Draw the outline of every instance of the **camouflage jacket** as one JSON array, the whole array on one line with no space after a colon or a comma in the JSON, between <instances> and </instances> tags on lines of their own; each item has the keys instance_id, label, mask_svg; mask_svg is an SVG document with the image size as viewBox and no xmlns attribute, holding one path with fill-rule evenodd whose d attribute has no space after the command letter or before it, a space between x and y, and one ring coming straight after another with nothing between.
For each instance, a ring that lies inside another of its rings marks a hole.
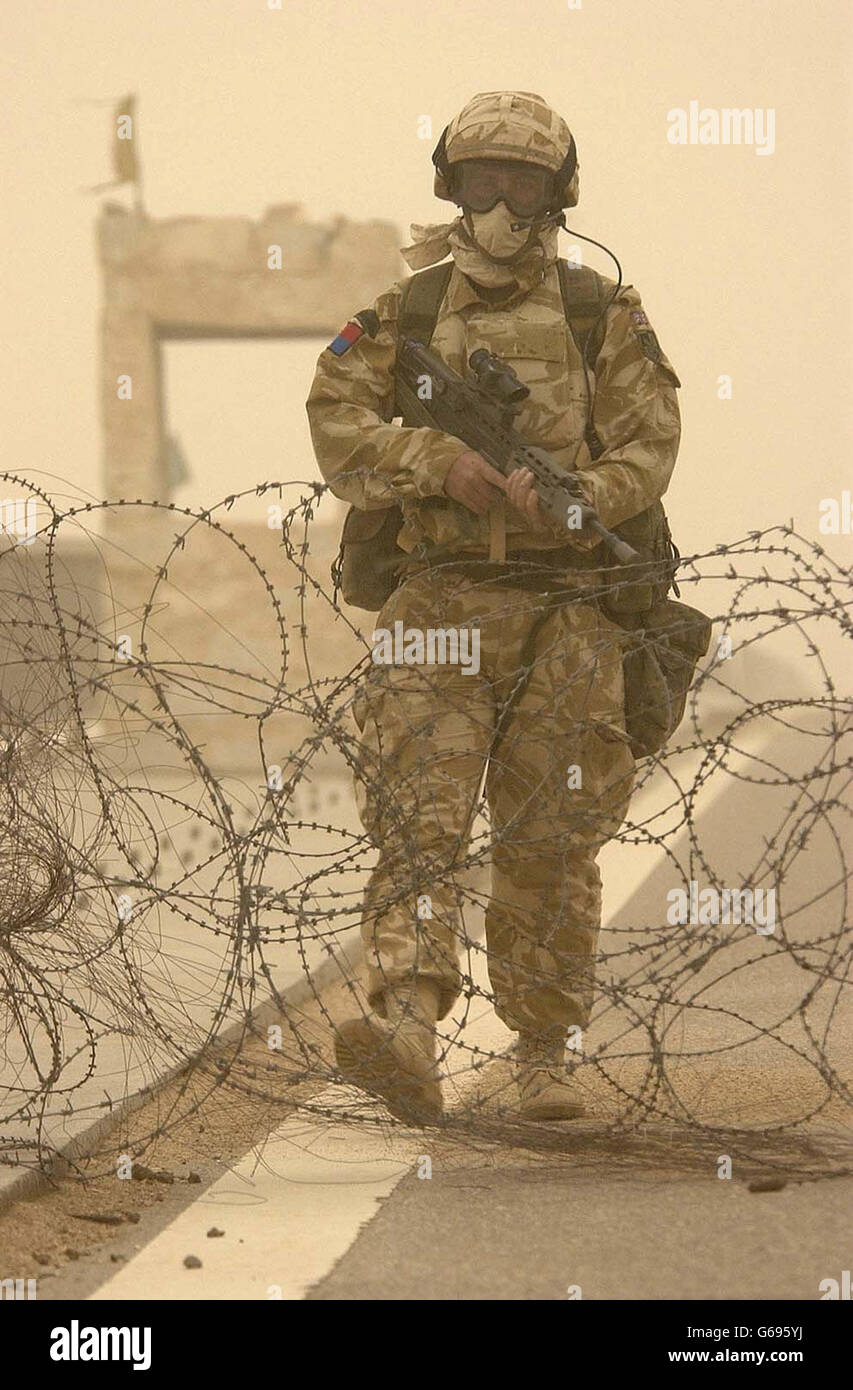
<instances>
[{"instance_id":1,"label":"camouflage jacket","mask_svg":"<svg viewBox=\"0 0 853 1390\"><path fill-rule=\"evenodd\" d=\"M565 317L556 266L550 266L543 284L501 303L486 302L455 265L430 347L456 371L465 374L468 355L482 345L509 362L531 392L514 425L527 442L549 450L558 462L580 471L584 490L609 528L645 509L665 492L675 463L680 436L676 373L659 346L633 286L625 286L607 312L604 336L591 376L594 392L593 422L604 452L593 462L584 439L588 403L581 357ZM431 428L411 428L392 423L398 314L403 281L380 296L356 328L369 327L338 355L328 348L321 353L307 403L312 438L320 469L335 495L364 511L400 504L405 519L397 543L409 553L421 542L474 553L489 551L489 523L444 494L444 480L464 446L458 439ZM534 529L507 504L506 531L509 551L564 546L567 541Z\"/></svg>"}]
</instances>

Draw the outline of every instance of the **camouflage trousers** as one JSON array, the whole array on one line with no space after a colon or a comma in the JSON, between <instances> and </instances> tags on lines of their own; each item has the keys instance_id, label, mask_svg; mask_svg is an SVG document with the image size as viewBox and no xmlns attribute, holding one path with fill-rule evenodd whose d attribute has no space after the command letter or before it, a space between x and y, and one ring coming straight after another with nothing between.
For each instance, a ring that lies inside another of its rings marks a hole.
<instances>
[{"instance_id":1,"label":"camouflage trousers","mask_svg":"<svg viewBox=\"0 0 853 1390\"><path fill-rule=\"evenodd\" d=\"M354 713L361 737L361 768L355 788L361 819L379 853L364 899L362 926L371 1006L384 1017L384 990L416 976L439 983L443 1018L467 982L457 962L473 907L470 889L471 835L484 787L491 821L491 891L486 910L487 963L498 1016L513 1030L539 1031L587 1025L592 1000L601 904L601 881L596 859L602 845L618 831L630 801L634 763L625 732L621 631L593 605L577 600L547 610L542 595L495 582L481 582L447 570L417 574L394 593L375 622L375 628L407 638L415 631L468 629L468 656L479 631L479 671L461 664L374 664L356 694Z\"/></svg>"}]
</instances>

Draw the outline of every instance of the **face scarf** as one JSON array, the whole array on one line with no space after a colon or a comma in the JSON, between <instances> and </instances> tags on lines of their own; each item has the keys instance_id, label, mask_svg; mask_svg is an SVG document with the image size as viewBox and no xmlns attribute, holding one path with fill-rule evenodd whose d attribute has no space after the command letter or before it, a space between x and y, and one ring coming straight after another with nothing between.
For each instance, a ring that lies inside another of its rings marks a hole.
<instances>
[{"instance_id":1,"label":"face scarf","mask_svg":"<svg viewBox=\"0 0 853 1390\"><path fill-rule=\"evenodd\" d=\"M548 266L556 260L558 251L558 227L553 223L532 233L528 226L512 232L511 224L518 219L500 202L487 213L468 212L449 223L411 226L412 244L400 252L413 271L437 263L451 253L460 271L478 284L489 288L515 284L521 289L529 290L542 281Z\"/></svg>"}]
</instances>

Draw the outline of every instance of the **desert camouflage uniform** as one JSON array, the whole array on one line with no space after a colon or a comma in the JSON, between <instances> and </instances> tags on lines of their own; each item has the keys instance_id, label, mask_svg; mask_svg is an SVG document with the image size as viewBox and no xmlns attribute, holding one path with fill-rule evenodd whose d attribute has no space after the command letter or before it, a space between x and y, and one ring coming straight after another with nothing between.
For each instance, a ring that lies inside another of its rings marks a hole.
<instances>
[{"instance_id":1,"label":"desert camouflage uniform","mask_svg":"<svg viewBox=\"0 0 853 1390\"><path fill-rule=\"evenodd\" d=\"M375 628L480 628L480 674L465 674L461 666L373 666L354 705L365 757L359 808L380 854L366 894L363 929L372 1006L382 1015L384 989L417 973L440 983L444 1017L463 984L457 961L461 929L454 865L464 861L484 770L492 825L492 888L486 918L489 970L499 1016L514 1030L587 1025L600 914L600 877L595 856L625 818L634 764L625 733L621 660L623 632L582 596L595 575L582 568L560 571L559 584L577 587L579 599L544 612L541 595L457 572L425 569L417 557L436 545L488 557L490 524L444 494L445 477L464 446L442 432L391 424L400 284L374 302L378 325L339 357L327 350L321 355L307 405L318 464L337 496L368 511L400 502L405 518L398 544L413 556L408 577L375 620ZM594 462L583 440L587 402L581 358L565 320L556 267L551 264L542 285L497 304L486 300L455 265L430 347L458 372L464 372L469 353L482 345L509 361L531 393L515 423L523 437L581 473L585 491L608 528L636 514L664 493L675 462L680 432L676 376L657 346L635 290L625 286L607 313L605 335L595 363L594 425L605 451ZM566 546L507 507L507 553ZM530 680L520 679L526 643L537 624ZM427 895L432 916L418 916L419 896ZM572 766L580 768L581 786L568 785ZM594 543L577 538L578 556Z\"/></svg>"}]
</instances>

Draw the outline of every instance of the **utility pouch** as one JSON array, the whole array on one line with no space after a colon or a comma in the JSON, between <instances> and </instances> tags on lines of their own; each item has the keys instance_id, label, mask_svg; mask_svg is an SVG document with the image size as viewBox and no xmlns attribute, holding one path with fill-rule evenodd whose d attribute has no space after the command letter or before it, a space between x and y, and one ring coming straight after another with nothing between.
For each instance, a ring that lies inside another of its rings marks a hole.
<instances>
[{"instance_id":1,"label":"utility pouch","mask_svg":"<svg viewBox=\"0 0 853 1390\"><path fill-rule=\"evenodd\" d=\"M339 553L332 570L336 598L339 591L347 604L372 612L380 611L397 586L397 567L406 558L395 542L403 523L402 510L395 504L388 508L366 511L351 506L344 521Z\"/></svg>"},{"instance_id":2,"label":"utility pouch","mask_svg":"<svg viewBox=\"0 0 853 1390\"><path fill-rule=\"evenodd\" d=\"M685 604L664 598L646 612L634 616L622 615L619 620L628 635L623 661L626 729L635 758L647 757L659 751L681 722L697 665L709 648L713 624L705 614Z\"/></svg>"}]
</instances>

